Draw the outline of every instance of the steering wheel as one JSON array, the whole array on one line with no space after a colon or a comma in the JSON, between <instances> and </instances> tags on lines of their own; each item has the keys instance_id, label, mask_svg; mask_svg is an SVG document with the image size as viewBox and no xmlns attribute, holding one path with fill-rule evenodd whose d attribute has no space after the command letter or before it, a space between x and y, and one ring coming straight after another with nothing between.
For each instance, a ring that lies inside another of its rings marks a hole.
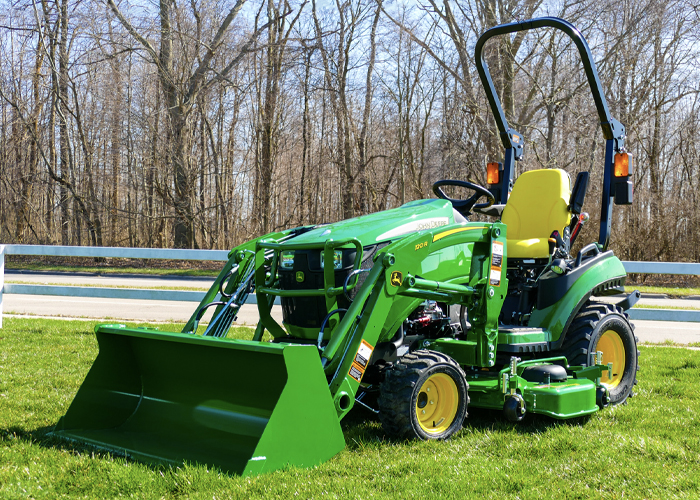
<instances>
[{"instance_id":1,"label":"steering wheel","mask_svg":"<svg viewBox=\"0 0 700 500\"><path fill-rule=\"evenodd\" d=\"M470 182L458 180L438 180L432 187L433 191L437 197L451 202L454 208L465 217L471 215L472 208L482 209L487 208L495 203L495 197L489 190L482 186ZM446 195L442 189L443 186L456 186L470 189L476 192L472 196L466 199L453 199ZM484 196L487 198L486 202L476 205L476 201Z\"/></svg>"}]
</instances>

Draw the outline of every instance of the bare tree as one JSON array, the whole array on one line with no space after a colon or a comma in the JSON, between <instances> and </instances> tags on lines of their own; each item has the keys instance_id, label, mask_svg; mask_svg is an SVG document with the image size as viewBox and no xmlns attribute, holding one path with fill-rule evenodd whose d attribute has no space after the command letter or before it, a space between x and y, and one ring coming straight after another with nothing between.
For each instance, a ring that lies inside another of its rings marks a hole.
<instances>
[{"instance_id":1,"label":"bare tree","mask_svg":"<svg viewBox=\"0 0 700 500\"><path fill-rule=\"evenodd\" d=\"M108 5L131 36L138 41L152 62L156 65L169 119L168 127L169 160L171 164L174 189L167 195L172 201L176 215L173 232L175 247L197 247L193 230L193 198L192 194L193 176L189 163L191 143L191 113L200 93L225 80L231 71L248 52L259 34L267 28L267 23L255 30L240 47L237 54L224 63L216 64L216 57L226 40L227 32L244 5L246 0L237 0L215 30L211 25L213 36L208 40L204 40L202 10L195 2L190 2L191 14L196 24L196 35L193 41L178 31L179 17L175 18L176 3L172 0L159 0L160 39L160 50L156 50L153 44L142 35L122 13L113 0L107 0ZM177 50L183 57L178 59Z\"/></svg>"},{"instance_id":2,"label":"bare tree","mask_svg":"<svg viewBox=\"0 0 700 500\"><path fill-rule=\"evenodd\" d=\"M272 229L271 220L271 199L269 192L272 182L272 178L275 166L276 144L279 125L279 104L286 50L293 29L306 3L299 7L296 17L287 21L287 14L291 12L291 7L287 0L278 0L277 4L272 0L266 0L267 12L268 39L261 62L263 69L260 80L262 88L259 94L262 101L259 105L259 123L258 138L260 147L258 166L254 189L255 197L255 204L254 211L260 215L260 229L262 233L267 233Z\"/></svg>"},{"instance_id":3,"label":"bare tree","mask_svg":"<svg viewBox=\"0 0 700 500\"><path fill-rule=\"evenodd\" d=\"M615 210L613 244L623 258L697 259L700 238L698 210L700 171L698 113L700 70L694 8L685 1L549 2L534 0L431 0L406 6L362 0L340 0L305 8L301 1L269 0L255 4L231 2L221 14L209 0L139 6L114 19L126 4L105 0L95 13L95 3L60 0L21 0L0 14L0 130L0 239L44 243L229 247L267 231L292 225L315 224L392 207L429 194L428 186L440 176L483 182L483 164L501 155L501 146L472 60L472 45L489 26L546 13L572 20L589 40L613 115L627 126L627 145L635 155L635 206ZM561 167L573 175L584 169L593 174L588 200L598 199L601 155L600 130L576 49L557 30L540 30L523 37L513 35L490 41L485 54L510 124L525 134L527 153L515 174L531 168ZM597 203L588 203L586 208L596 220Z\"/></svg>"}]
</instances>

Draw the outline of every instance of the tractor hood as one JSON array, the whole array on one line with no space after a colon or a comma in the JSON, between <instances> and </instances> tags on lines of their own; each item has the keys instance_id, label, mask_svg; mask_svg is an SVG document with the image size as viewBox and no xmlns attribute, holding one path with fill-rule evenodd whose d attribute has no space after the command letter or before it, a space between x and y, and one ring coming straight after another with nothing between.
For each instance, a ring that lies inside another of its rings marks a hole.
<instances>
[{"instance_id":1,"label":"tractor hood","mask_svg":"<svg viewBox=\"0 0 700 500\"><path fill-rule=\"evenodd\" d=\"M449 201L438 199L411 201L398 208L349 219L318 227L295 238L294 243L318 242L332 239L336 241L351 238L356 238L365 246L386 241L393 241L399 238L419 231L448 225L456 222L454 209Z\"/></svg>"}]
</instances>

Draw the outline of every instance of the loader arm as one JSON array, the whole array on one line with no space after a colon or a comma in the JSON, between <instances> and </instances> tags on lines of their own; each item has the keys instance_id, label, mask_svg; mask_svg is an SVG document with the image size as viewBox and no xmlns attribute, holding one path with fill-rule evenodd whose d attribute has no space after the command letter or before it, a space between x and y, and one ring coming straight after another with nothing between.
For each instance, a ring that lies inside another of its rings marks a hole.
<instances>
[{"instance_id":1,"label":"loader arm","mask_svg":"<svg viewBox=\"0 0 700 500\"><path fill-rule=\"evenodd\" d=\"M411 312L424 300L438 300L444 303L465 305L475 327L470 340L473 352L469 359L475 365L489 367L494 365L498 330L498 317L507 289L505 254L506 231L503 224L468 223L448 226L416 233L387 246L374 259L374 265L339 323L333 328L327 343L322 345L323 336L319 335L317 343L335 407L340 419L351 409L367 366L372 362L371 355L377 343L391 339ZM266 295L290 297L300 293L325 296L330 311L337 305L333 300L341 290L331 285L332 260L326 258L324 288L315 290L291 291L278 288L257 288L262 326L283 343L285 331L270 315L270 301L264 300ZM258 257L266 249L274 250L273 263L281 252L313 248L327 253L342 245L357 245L356 241L342 241L300 245L291 240L287 243L277 244L266 240L257 243ZM258 281L262 280L262 258L257 265ZM493 250L502 252L494 257Z\"/></svg>"},{"instance_id":2,"label":"loader arm","mask_svg":"<svg viewBox=\"0 0 700 500\"><path fill-rule=\"evenodd\" d=\"M505 248L505 226L499 224L466 223L415 232L388 245L376 254L363 284L352 278L340 288L334 283L332 254L341 246L355 249L359 263L363 249L355 239L298 244L293 232L276 233L238 247L205 298L218 309L206 332L217 331L216 335L193 335L207 301L201 303L182 334L146 329L133 329L120 325L101 325L95 329L101 351L65 416L57 423L54 434L150 462L174 464L183 459L209 463L245 476L290 465L309 466L325 461L345 447L339 423L352 407L377 343L389 340L411 312L428 297L467 307L478 332L469 343L474 352L470 359L479 366L493 366L498 314L507 286L504 255L499 255L496 270L491 248ZM326 339L318 332L307 339L292 338L270 315L272 299L304 294L321 296L331 309L348 288L358 288L341 321L329 328ZM275 276L282 252L314 247L326 255L321 289L284 290ZM223 304L253 272L261 320L252 341L225 338L233 318L221 319L219 314L231 307ZM264 329L272 334L273 342L260 341Z\"/></svg>"}]
</instances>

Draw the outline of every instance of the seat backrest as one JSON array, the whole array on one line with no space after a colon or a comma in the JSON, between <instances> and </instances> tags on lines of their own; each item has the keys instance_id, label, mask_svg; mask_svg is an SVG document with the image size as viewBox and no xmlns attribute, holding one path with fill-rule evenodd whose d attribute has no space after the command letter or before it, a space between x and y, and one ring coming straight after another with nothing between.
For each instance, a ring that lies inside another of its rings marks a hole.
<instances>
[{"instance_id":1,"label":"seat backrest","mask_svg":"<svg viewBox=\"0 0 700 500\"><path fill-rule=\"evenodd\" d=\"M520 175L516 181L502 214L501 221L507 225L507 240L522 240L534 238L549 238L552 232L557 229L563 235L563 229L570 224L571 216L568 207L570 196L570 180L568 174L562 169L543 169L526 172Z\"/></svg>"}]
</instances>

